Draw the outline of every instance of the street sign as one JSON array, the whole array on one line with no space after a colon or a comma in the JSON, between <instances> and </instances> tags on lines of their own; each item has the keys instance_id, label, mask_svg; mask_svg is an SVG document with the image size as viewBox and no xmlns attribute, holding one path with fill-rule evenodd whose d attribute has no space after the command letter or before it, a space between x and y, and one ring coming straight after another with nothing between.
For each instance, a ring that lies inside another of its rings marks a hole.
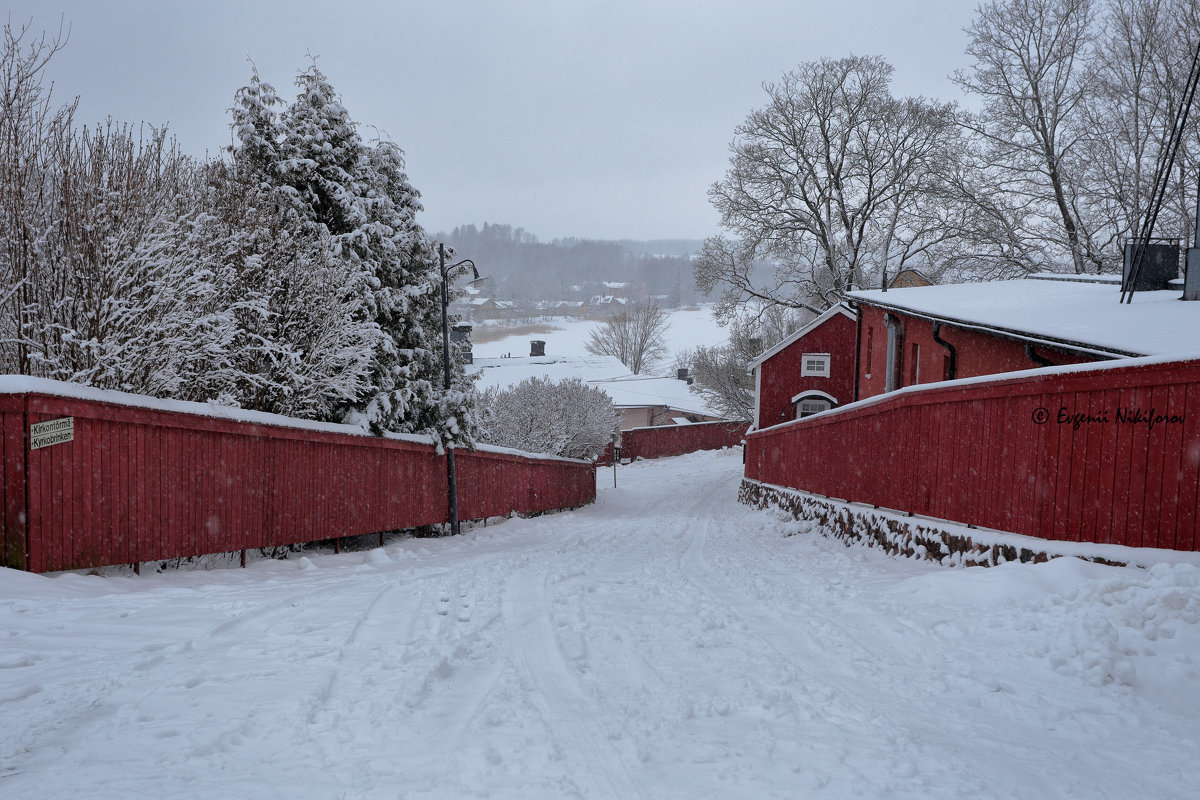
<instances>
[{"instance_id":1,"label":"street sign","mask_svg":"<svg viewBox=\"0 0 1200 800\"><path fill-rule=\"evenodd\" d=\"M74 417L67 417L31 424L30 428L30 449L33 450L73 441L74 435Z\"/></svg>"}]
</instances>

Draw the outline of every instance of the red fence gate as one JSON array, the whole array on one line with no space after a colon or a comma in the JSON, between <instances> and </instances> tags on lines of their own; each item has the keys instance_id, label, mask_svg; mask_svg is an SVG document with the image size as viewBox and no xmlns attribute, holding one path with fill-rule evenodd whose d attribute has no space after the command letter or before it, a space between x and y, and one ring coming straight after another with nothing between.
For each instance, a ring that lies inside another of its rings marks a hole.
<instances>
[{"instance_id":1,"label":"red fence gate","mask_svg":"<svg viewBox=\"0 0 1200 800\"><path fill-rule=\"evenodd\" d=\"M85 397L60 396L44 391L0 392L0 464L3 468L3 566L40 572L138 562L336 538L416 527L448 521L445 459L420 437L388 438L355 435L348 426L307 425L281 417L245 414L263 422L240 421L204 415L215 411L198 404L170 404L191 412L163 409L167 404L116 393L84 392ZM575 507L595 500L595 467L587 463L485 450L456 452L460 516L465 519ZM30 450L32 425L70 419L73 440ZM41 389L55 384L17 379Z\"/></svg>"},{"instance_id":2,"label":"red fence gate","mask_svg":"<svg viewBox=\"0 0 1200 800\"><path fill-rule=\"evenodd\" d=\"M745 476L762 482L923 515L1049 539L1193 550L1200 547L1200 359L1173 361L1140 359L1128 364L1059 368L1003 378L921 385L748 435Z\"/></svg>"}]
</instances>

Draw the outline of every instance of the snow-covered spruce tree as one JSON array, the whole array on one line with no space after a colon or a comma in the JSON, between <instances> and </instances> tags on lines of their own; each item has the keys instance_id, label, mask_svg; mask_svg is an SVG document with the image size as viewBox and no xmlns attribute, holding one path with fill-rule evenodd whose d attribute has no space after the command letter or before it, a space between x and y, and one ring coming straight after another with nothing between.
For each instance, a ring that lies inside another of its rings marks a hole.
<instances>
[{"instance_id":1,"label":"snow-covered spruce tree","mask_svg":"<svg viewBox=\"0 0 1200 800\"><path fill-rule=\"evenodd\" d=\"M571 458L590 459L601 453L617 428L618 415L608 395L576 378L555 382L546 377L528 379L507 390L489 389L480 396L481 424L481 439L490 444L536 453L544 453Z\"/></svg>"},{"instance_id":2,"label":"snow-covered spruce tree","mask_svg":"<svg viewBox=\"0 0 1200 800\"><path fill-rule=\"evenodd\" d=\"M440 280L432 244L414 218L420 209L419 194L407 179L401 150L389 140L365 145L347 111L325 76L314 65L297 77L298 97L279 118L277 133L269 127L271 96L261 85L243 95L249 105L239 122L250 131L248 155L267 165L262 172L288 217L307 235L328 236L335 257L347 270L340 287L343 297L362 299L353 320L376 325L366 384L357 396L340 404L337 412L343 419L364 423L374 431L424 432L434 435L440 443L470 444L475 424L461 364L454 364L455 389L443 391L440 355Z\"/></svg>"},{"instance_id":3,"label":"snow-covered spruce tree","mask_svg":"<svg viewBox=\"0 0 1200 800\"><path fill-rule=\"evenodd\" d=\"M343 405L357 401L368 389L372 356L384 337L367 309L366 279L359 262L343 258L326 225L315 224L297 209L295 189L284 182L280 155L285 135L275 108L282 105L273 88L254 74L251 83L238 92L232 114L236 139L230 164L215 166L213 208L232 233L225 249L236 270L236 306L243 340L237 350L238 386L232 387L226 399L246 407L307 418L330 420L338 418Z\"/></svg>"}]
</instances>

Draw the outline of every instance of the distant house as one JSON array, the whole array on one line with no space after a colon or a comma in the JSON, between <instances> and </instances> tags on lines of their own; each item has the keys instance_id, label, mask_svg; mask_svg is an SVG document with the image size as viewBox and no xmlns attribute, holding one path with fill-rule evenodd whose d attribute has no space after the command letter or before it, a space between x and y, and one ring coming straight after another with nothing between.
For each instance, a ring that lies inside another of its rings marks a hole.
<instances>
[{"instance_id":1,"label":"distant house","mask_svg":"<svg viewBox=\"0 0 1200 800\"><path fill-rule=\"evenodd\" d=\"M581 317L585 315L588 307L586 303L579 301L558 300L556 301L542 301L537 303L536 307L540 315L547 317Z\"/></svg>"},{"instance_id":2,"label":"distant house","mask_svg":"<svg viewBox=\"0 0 1200 800\"><path fill-rule=\"evenodd\" d=\"M611 356L565 356L544 354L544 342L536 339L531 345L531 355L511 358L477 358L468 369L478 375L477 386L482 392L490 388L508 389L529 378L544 378L555 381L577 378L605 392L621 414L619 430L725 420L707 405L700 396L692 392L686 379L634 375L621 361Z\"/></svg>"},{"instance_id":3,"label":"distant house","mask_svg":"<svg viewBox=\"0 0 1200 800\"><path fill-rule=\"evenodd\" d=\"M709 407L703 398L690 390L690 381L678 378L642 376L628 376L604 380L593 380L592 384L610 396L622 416L619 426L622 431L638 428L706 422L725 421L723 417Z\"/></svg>"},{"instance_id":4,"label":"distant house","mask_svg":"<svg viewBox=\"0 0 1200 800\"><path fill-rule=\"evenodd\" d=\"M1042 276L1032 279L853 292L848 297L858 305L861 318L858 355L857 398L865 398L911 385L1037 368L1140 356L1194 353L1200 349L1200 304L1180 301L1180 290L1167 288L1137 292L1131 304L1120 304L1119 286L1110 281L1087 283L1065 275L1063 281Z\"/></svg>"},{"instance_id":5,"label":"distant house","mask_svg":"<svg viewBox=\"0 0 1200 800\"><path fill-rule=\"evenodd\" d=\"M622 312L627 306L629 301L626 298L612 295L597 295L590 298L586 305L591 316L607 317Z\"/></svg>"},{"instance_id":6,"label":"distant house","mask_svg":"<svg viewBox=\"0 0 1200 800\"><path fill-rule=\"evenodd\" d=\"M916 269L907 268L899 271L889 283L889 288L908 288L935 285L934 281Z\"/></svg>"},{"instance_id":7,"label":"distant house","mask_svg":"<svg viewBox=\"0 0 1200 800\"><path fill-rule=\"evenodd\" d=\"M856 315L845 303L831 308L764 353L750 365L755 375L755 405L753 425L755 429L765 428L823 411L853 401L855 360Z\"/></svg>"}]
</instances>

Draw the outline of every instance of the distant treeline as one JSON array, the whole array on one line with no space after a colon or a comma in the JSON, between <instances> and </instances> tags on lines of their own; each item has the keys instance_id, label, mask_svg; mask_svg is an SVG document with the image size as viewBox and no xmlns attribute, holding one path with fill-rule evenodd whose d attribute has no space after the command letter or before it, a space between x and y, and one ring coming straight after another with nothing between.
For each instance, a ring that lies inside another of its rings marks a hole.
<instances>
[{"instance_id":1,"label":"distant treeline","mask_svg":"<svg viewBox=\"0 0 1200 800\"><path fill-rule=\"evenodd\" d=\"M690 254L698 252L703 244L701 240L601 241L570 238L543 242L525 229L508 225L484 223L481 229L472 224L458 227L448 234L438 234L437 238L453 246L456 258L471 258L483 273L494 279L495 296L505 299L531 300L585 299L604 292L601 282L628 282L634 296L649 295L664 297L663 305L676 306L696 303L703 297L695 288Z\"/></svg>"}]
</instances>

